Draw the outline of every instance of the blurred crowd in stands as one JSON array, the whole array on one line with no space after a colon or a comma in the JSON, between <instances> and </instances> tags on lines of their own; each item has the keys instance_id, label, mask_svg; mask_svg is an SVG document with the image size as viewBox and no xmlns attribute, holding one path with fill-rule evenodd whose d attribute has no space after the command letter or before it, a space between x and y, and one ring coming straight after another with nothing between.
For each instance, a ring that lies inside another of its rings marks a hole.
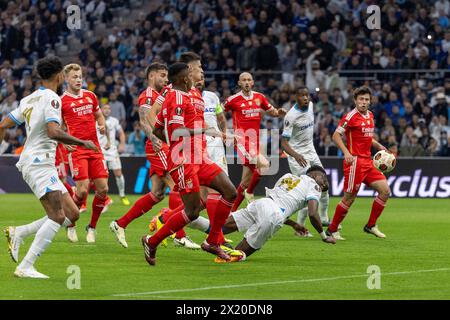
<instances>
[{"instance_id":1,"label":"blurred crowd in stands","mask_svg":"<svg viewBox=\"0 0 450 320\"><path fill-rule=\"evenodd\" d=\"M313 0L248 1L226 0L166 0L150 10L133 11L138 13L124 18L122 11L130 12L130 1L73 0L29 1L0 1L0 114L5 115L17 106L20 99L33 91L40 84L32 67L37 58L57 53L60 46L67 46L71 38L75 38L82 44L73 51L69 61L82 64L85 77L84 87L95 92L101 103L110 103L113 116L117 117L128 134L129 144L135 153L143 152L144 135L138 124L137 97L146 86L144 68L154 60L172 64L182 52L191 50L201 55L207 82L207 89L217 93L222 101L239 90L237 83L239 72L249 71L254 74L255 90L264 93L276 107L291 108L295 102L295 88L306 85L315 104L316 115L315 144L320 155L339 155L331 137L341 116L352 108L352 89L363 84L370 86L374 94L371 108L376 118L376 138L400 156L450 156L449 104L450 100L450 0L427 1L423 0ZM0 153L18 153L26 138L23 127L8 131L8 140L0 146ZM81 30L68 30L66 8L72 4L79 5L84 23ZM381 10L381 30L370 30L367 26L367 6L378 3ZM261 127L269 131L282 128L282 121L265 117ZM116 25L114 18L122 15L123 26ZM272 144L269 134L264 144ZM100 24L107 33L100 33Z\"/></svg>"}]
</instances>

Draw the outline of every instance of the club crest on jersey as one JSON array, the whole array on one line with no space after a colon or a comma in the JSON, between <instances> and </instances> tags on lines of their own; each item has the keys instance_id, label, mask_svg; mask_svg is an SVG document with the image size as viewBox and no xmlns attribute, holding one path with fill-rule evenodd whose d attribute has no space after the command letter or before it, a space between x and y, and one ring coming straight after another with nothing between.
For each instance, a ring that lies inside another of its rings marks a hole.
<instances>
[{"instance_id":1,"label":"club crest on jersey","mask_svg":"<svg viewBox=\"0 0 450 320\"><path fill-rule=\"evenodd\" d=\"M179 116L181 116L183 112L182 108L181 107L177 107L175 110L175 113Z\"/></svg>"},{"instance_id":2,"label":"club crest on jersey","mask_svg":"<svg viewBox=\"0 0 450 320\"><path fill-rule=\"evenodd\" d=\"M87 102L89 103L93 103L93 101L90 97L86 97Z\"/></svg>"},{"instance_id":3,"label":"club crest on jersey","mask_svg":"<svg viewBox=\"0 0 450 320\"><path fill-rule=\"evenodd\" d=\"M51 102L51 106L55 109L59 109L60 106L59 101L55 100L52 100Z\"/></svg>"},{"instance_id":4,"label":"club crest on jersey","mask_svg":"<svg viewBox=\"0 0 450 320\"><path fill-rule=\"evenodd\" d=\"M255 102L258 107L262 104L261 103L260 99L255 99Z\"/></svg>"}]
</instances>

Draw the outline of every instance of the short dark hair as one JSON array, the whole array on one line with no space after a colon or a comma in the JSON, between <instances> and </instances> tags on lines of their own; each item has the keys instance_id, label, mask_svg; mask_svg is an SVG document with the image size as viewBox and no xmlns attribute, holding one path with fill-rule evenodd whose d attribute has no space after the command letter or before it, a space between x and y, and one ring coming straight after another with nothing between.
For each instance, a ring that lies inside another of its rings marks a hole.
<instances>
[{"instance_id":1,"label":"short dark hair","mask_svg":"<svg viewBox=\"0 0 450 320\"><path fill-rule=\"evenodd\" d=\"M362 86L357 88L356 88L353 93L353 96L355 100L356 100L359 95L369 94L371 99L372 95L371 89L366 86Z\"/></svg>"},{"instance_id":2,"label":"short dark hair","mask_svg":"<svg viewBox=\"0 0 450 320\"><path fill-rule=\"evenodd\" d=\"M170 83L174 83L178 81L177 80L180 74L184 71L189 69L188 65L185 63L178 62L171 65L170 66L168 70L168 78Z\"/></svg>"},{"instance_id":3,"label":"short dark hair","mask_svg":"<svg viewBox=\"0 0 450 320\"><path fill-rule=\"evenodd\" d=\"M62 62L59 57L53 56L49 56L38 60L36 68L39 76L42 80L46 80L50 79L56 74L62 71L64 67Z\"/></svg>"},{"instance_id":4,"label":"short dark hair","mask_svg":"<svg viewBox=\"0 0 450 320\"><path fill-rule=\"evenodd\" d=\"M168 69L167 65L162 63L161 63L156 62L152 63L148 66L147 67L145 72L146 76L146 79L148 79L149 74L152 72L156 71L165 70L167 71Z\"/></svg>"},{"instance_id":5,"label":"short dark hair","mask_svg":"<svg viewBox=\"0 0 450 320\"><path fill-rule=\"evenodd\" d=\"M185 52L180 55L179 62L188 64L194 61L201 61L201 56L193 52L189 51L190 52Z\"/></svg>"},{"instance_id":6,"label":"short dark hair","mask_svg":"<svg viewBox=\"0 0 450 320\"><path fill-rule=\"evenodd\" d=\"M326 172L324 168L318 165L314 165L310 167L306 172L306 174L311 173L309 172L317 171L321 172L326 175Z\"/></svg>"},{"instance_id":7,"label":"short dark hair","mask_svg":"<svg viewBox=\"0 0 450 320\"><path fill-rule=\"evenodd\" d=\"M305 86L299 86L296 91L298 93L304 90L307 90L309 95L309 91L307 87Z\"/></svg>"}]
</instances>

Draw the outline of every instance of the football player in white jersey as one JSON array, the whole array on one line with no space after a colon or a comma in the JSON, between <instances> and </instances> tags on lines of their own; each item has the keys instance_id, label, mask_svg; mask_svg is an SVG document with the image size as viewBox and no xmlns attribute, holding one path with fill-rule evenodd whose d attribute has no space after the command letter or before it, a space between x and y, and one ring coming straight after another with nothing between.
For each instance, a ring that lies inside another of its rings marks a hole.
<instances>
[{"instance_id":1,"label":"football player in white jersey","mask_svg":"<svg viewBox=\"0 0 450 320\"><path fill-rule=\"evenodd\" d=\"M70 225L79 218L79 211L62 182L58 178L58 174L55 164L56 147L58 142L70 145L84 146L89 149L97 151L97 148L93 142L78 139L68 134L61 129L61 100L58 94L64 81L63 64L59 58L52 56L39 60L37 64L37 71L42 81L42 86L31 94L21 100L18 108L12 111L0 124L0 142L4 139L5 129L25 123L27 138L23 151L16 166L22 174L25 181L40 201L48 216L23 226L5 228L11 258L17 263L20 245L26 237L37 233L26 255L14 272L15 276L27 278L49 278L34 268L35 261L45 250L61 227Z\"/></svg>"},{"instance_id":2,"label":"football player in white jersey","mask_svg":"<svg viewBox=\"0 0 450 320\"><path fill-rule=\"evenodd\" d=\"M241 255L234 255L230 261L226 261L219 258L214 259L218 263L242 261L259 249L285 224L292 225L296 223L288 218L300 209L306 208L312 225L320 235L323 241L327 243L335 244L336 240L331 236L327 236L323 230L321 220L317 212L319 200L322 192L328 190L328 184L325 171L321 166L312 166L307 170L305 175L297 176L289 173L284 175L278 180L273 189L266 188L266 197L257 200L249 204L248 207L231 213L223 228L224 235L236 231L245 232L244 239L236 246L235 251L241 251ZM305 230L304 226L299 226Z\"/></svg>"},{"instance_id":3,"label":"football player in white jersey","mask_svg":"<svg viewBox=\"0 0 450 320\"><path fill-rule=\"evenodd\" d=\"M126 137L123 128L122 128L118 119L111 116L111 108L109 104L104 104L101 108L103 114L105 118L107 131L103 136L98 129L97 132L98 138L106 162L109 170L113 171L121 200L124 205L131 205L125 194L125 180L123 175L121 162L119 154L125 151L125 145ZM116 136L119 136L119 146L116 145Z\"/></svg>"},{"instance_id":4,"label":"football player in white jersey","mask_svg":"<svg viewBox=\"0 0 450 320\"><path fill-rule=\"evenodd\" d=\"M314 116L313 103L311 102L308 89L304 87L297 88L297 96L295 105L289 110L284 119L284 129L282 135L281 145L283 150L288 154L288 161L290 170L294 175L299 176L303 175L311 166L315 165L323 167L323 166L317 154L313 143L314 127ZM323 191L320 197L319 204L319 214L323 225L328 226L329 222L328 212L329 198L328 191ZM298 213L297 220L299 224L304 225L307 217L307 210L306 208ZM307 232L304 234L295 233L300 236L311 237L311 233Z\"/></svg>"},{"instance_id":5,"label":"football player in white jersey","mask_svg":"<svg viewBox=\"0 0 450 320\"><path fill-rule=\"evenodd\" d=\"M204 90L205 84L205 80L203 79L195 84L195 85L198 90L202 92L202 96L205 103L204 115L204 119L207 126L215 129L224 133L226 133L227 124L223 109L218 96L213 92ZM221 137L206 136L207 146L207 152L210 159L222 168L224 172L228 175L228 170L226 157L225 153L224 142Z\"/></svg>"}]
</instances>

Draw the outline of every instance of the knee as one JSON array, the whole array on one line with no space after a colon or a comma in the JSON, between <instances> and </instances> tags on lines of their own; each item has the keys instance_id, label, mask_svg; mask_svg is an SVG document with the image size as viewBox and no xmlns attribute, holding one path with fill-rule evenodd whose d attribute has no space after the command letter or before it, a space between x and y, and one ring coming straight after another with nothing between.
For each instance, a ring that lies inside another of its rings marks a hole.
<instances>
[{"instance_id":1,"label":"knee","mask_svg":"<svg viewBox=\"0 0 450 320\"><path fill-rule=\"evenodd\" d=\"M237 192L235 187L233 186L230 187L232 188L229 188L225 191L224 198L231 202L234 201L237 196Z\"/></svg>"},{"instance_id":2,"label":"knee","mask_svg":"<svg viewBox=\"0 0 450 320\"><path fill-rule=\"evenodd\" d=\"M386 186L386 187L380 190L379 191L378 193L379 197L385 200L387 200L389 197L391 193L391 191L389 187L390 186Z\"/></svg>"},{"instance_id":3,"label":"knee","mask_svg":"<svg viewBox=\"0 0 450 320\"><path fill-rule=\"evenodd\" d=\"M188 217L190 221L195 221L199 216L200 208L196 209L195 207L193 210L186 211L185 209L185 213L187 217Z\"/></svg>"},{"instance_id":4,"label":"knee","mask_svg":"<svg viewBox=\"0 0 450 320\"><path fill-rule=\"evenodd\" d=\"M153 191L152 190L152 194L160 201L163 200L165 194L164 190L160 189Z\"/></svg>"},{"instance_id":5,"label":"knee","mask_svg":"<svg viewBox=\"0 0 450 320\"><path fill-rule=\"evenodd\" d=\"M63 210L59 210L56 212L50 217L49 218L57 223L61 225L63 224L65 220L65 216Z\"/></svg>"},{"instance_id":6,"label":"knee","mask_svg":"<svg viewBox=\"0 0 450 320\"><path fill-rule=\"evenodd\" d=\"M101 185L97 187L96 186L96 191L99 195L104 196L106 196L109 190L108 187L108 185L106 184L102 185Z\"/></svg>"},{"instance_id":7,"label":"knee","mask_svg":"<svg viewBox=\"0 0 450 320\"><path fill-rule=\"evenodd\" d=\"M88 195L88 191L87 188L81 187L82 188L77 188L76 193L79 198L83 199Z\"/></svg>"}]
</instances>

